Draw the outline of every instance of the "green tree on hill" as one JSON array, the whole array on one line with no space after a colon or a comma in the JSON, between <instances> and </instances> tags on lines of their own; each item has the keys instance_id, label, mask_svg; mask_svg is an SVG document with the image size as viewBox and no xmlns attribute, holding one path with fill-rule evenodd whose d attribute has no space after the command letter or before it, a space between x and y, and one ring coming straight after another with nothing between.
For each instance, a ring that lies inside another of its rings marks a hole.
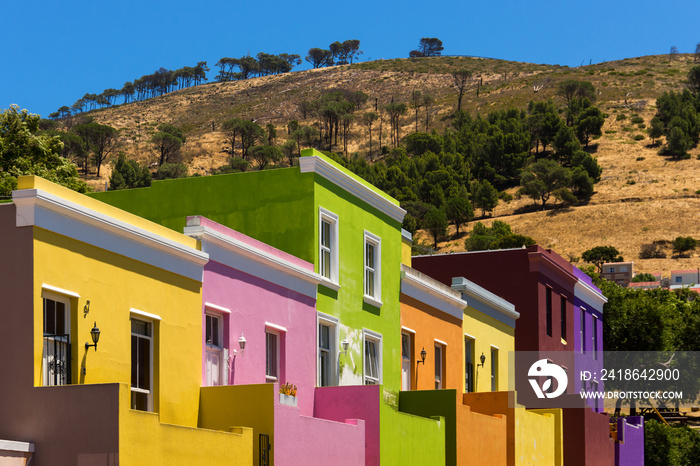
<instances>
[{"instance_id":1,"label":"green tree on hill","mask_svg":"<svg viewBox=\"0 0 700 466\"><path fill-rule=\"evenodd\" d=\"M599 273L601 273L603 263L614 262L621 262L624 260L617 249L612 246L598 246L584 252L582 255L582 259L587 262L591 263L595 265Z\"/></svg>"},{"instance_id":2,"label":"green tree on hill","mask_svg":"<svg viewBox=\"0 0 700 466\"><path fill-rule=\"evenodd\" d=\"M17 189L17 177L21 175L38 175L48 180L82 193L89 191L87 185L79 179L76 166L64 158L60 156L63 145L58 137L39 133L40 116L31 114L15 105L11 105L9 109L0 111L0 196L10 196L12 190Z\"/></svg>"}]
</instances>

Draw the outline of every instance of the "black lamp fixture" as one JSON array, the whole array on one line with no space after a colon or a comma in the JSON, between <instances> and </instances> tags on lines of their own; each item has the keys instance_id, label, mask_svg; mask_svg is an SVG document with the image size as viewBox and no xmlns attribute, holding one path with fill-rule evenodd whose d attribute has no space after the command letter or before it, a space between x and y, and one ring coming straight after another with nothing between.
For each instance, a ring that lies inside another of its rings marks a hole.
<instances>
[{"instance_id":1,"label":"black lamp fixture","mask_svg":"<svg viewBox=\"0 0 700 466\"><path fill-rule=\"evenodd\" d=\"M425 363L425 360L427 353L425 350L424 346L421 352L420 351L421 360L418 360L417 363Z\"/></svg>"},{"instance_id":2,"label":"black lamp fixture","mask_svg":"<svg viewBox=\"0 0 700 466\"><path fill-rule=\"evenodd\" d=\"M100 337L100 333L101 333L95 322L93 327L90 332L91 338L93 342L93 344L85 343L85 348L86 350L91 347L94 347L96 352L97 344L98 342Z\"/></svg>"},{"instance_id":3,"label":"black lamp fixture","mask_svg":"<svg viewBox=\"0 0 700 466\"><path fill-rule=\"evenodd\" d=\"M478 364L478 366L484 367L485 362L486 358L483 352L482 353L482 354L479 359L480 359L481 364Z\"/></svg>"}]
</instances>

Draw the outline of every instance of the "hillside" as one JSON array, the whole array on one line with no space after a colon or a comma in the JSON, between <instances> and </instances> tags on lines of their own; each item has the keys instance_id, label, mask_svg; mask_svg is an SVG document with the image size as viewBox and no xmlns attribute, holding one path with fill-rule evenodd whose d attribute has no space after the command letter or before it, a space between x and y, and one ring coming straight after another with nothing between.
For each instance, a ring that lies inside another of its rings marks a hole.
<instances>
[{"instance_id":1,"label":"hillside","mask_svg":"<svg viewBox=\"0 0 700 466\"><path fill-rule=\"evenodd\" d=\"M381 106L391 101L408 102L414 89L433 95L435 103L429 129L441 131L451 123L448 117L456 108L457 96L450 73L462 68L469 69L483 83L477 97L475 84L465 95L461 107L473 114L511 107L524 108L530 100L559 99L555 95L556 83L567 78L591 81L598 91L597 105L609 115L594 153L604 171L595 193L586 205L543 212L531 211L532 200L523 198L499 204L493 216L508 222L516 232L527 235L574 261L588 248L598 245L614 245L627 260L634 260L636 272L660 272L699 267L698 255L688 259L638 259L641 244L659 240L670 240L680 235L700 238L700 164L698 147L691 150L691 159L677 161L658 155L658 147L652 147L642 125L648 125L656 110L654 106L656 97L666 90L681 90L688 70L694 63L691 55L679 55L669 66L668 55L641 57L575 68L460 57L383 60L224 83L211 83L178 91L157 98L90 112L98 121L120 129L126 152L135 159L151 163L156 159L147 141L160 123L170 123L184 129L188 139L182 154L192 173L207 174L227 161L222 133L218 131L221 122L233 117L251 119L264 126L271 121L278 129L278 143L284 140L288 121L297 120L302 124L314 124L314 119L303 120L298 108L299 102L315 99L329 89L361 90L370 96L360 114L372 110L376 98ZM348 152L364 156L368 149L367 128L354 124ZM415 130L415 112L411 108L401 121L401 136ZM463 238L454 238L440 245L444 251L463 249ZM89 180L101 190L110 172L106 169L101 180ZM425 130L425 109L419 109L418 129ZM372 139L376 151L378 134L375 126ZM631 124L632 117L642 117L643 123ZM385 126L382 144L387 145L387 130Z\"/></svg>"}]
</instances>

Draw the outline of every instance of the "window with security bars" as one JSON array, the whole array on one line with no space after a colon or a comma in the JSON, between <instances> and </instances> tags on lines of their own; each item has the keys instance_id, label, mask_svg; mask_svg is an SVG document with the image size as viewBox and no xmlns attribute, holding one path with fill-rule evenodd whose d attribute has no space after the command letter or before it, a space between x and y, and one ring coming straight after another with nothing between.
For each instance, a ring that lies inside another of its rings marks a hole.
<instances>
[{"instance_id":1,"label":"window with security bars","mask_svg":"<svg viewBox=\"0 0 700 466\"><path fill-rule=\"evenodd\" d=\"M42 364L42 384L45 386L66 385L71 383L70 317L70 304L68 299L63 300L58 297L54 299L44 297L43 302L43 341Z\"/></svg>"}]
</instances>

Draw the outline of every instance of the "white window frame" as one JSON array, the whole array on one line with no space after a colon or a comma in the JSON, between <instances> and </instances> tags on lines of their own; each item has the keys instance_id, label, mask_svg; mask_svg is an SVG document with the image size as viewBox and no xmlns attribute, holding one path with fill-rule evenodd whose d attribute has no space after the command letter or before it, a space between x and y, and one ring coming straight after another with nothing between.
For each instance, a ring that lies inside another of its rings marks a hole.
<instances>
[{"instance_id":1,"label":"white window frame","mask_svg":"<svg viewBox=\"0 0 700 466\"><path fill-rule=\"evenodd\" d=\"M499 381L498 372L499 364L498 360L499 354L499 348L495 346L491 345L490 351L491 359L491 391L493 392L498 391L498 385Z\"/></svg>"},{"instance_id":2,"label":"white window frame","mask_svg":"<svg viewBox=\"0 0 700 466\"><path fill-rule=\"evenodd\" d=\"M585 330L586 320L586 310L584 307L580 307L580 315L579 324L580 328L579 333L581 348L581 354L585 354L585 342L586 344L585 336L586 334Z\"/></svg>"},{"instance_id":3,"label":"white window frame","mask_svg":"<svg viewBox=\"0 0 700 466\"><path fill-rule=\"evenodd\" d=\"M339 289L339 216L321 207L319 207L318 240L319 249L318 272L324 279L323 284L335 290ZM330 245L327 247L323 245L323 226L324 222L330 224ZM327 250L330 262L329 271L329 277L324 276L323 266L325 262L323 258Z\"/></svg>"},{"instance_id":4,"label":"white window frame","mask_svg":"<svg viewBox=\"0 0 700 466\"><path fill-rule=\"evenodd\" d=\"M153 406L154 388L154 341L156 329L155 321L143 317L143 313L134 313L132 310L132 314L130 317L130 335L149 340L149 384L150 390L147 390L131 386L131 393L135 392L145 394L147 395L147 412L154 412ZM151 335L149 336L138 334L134 334L131 324L134 320L140 322L150 325ZM133 345L130 350L133 352Z\"/></svg>"},{"instance_id":5,"label":"white window frame","mask_svg":"<svg viewBox=\"0 0 700 466\"><path fill-rule=\"evenodd\" d=\"M50 300L64 305L64 330L68 336L67 347L69 351L67 355L67 365L72 366L72 349L71 345L72 341L71 320L71 298L80 297L77 294L56 288L44 285L42 288L42 352L42 386L54 386L49 375L49 364L48 362L49 356L44 340L49 334L44 333L44 329L46 325L46 319L45 310L46 304L45 300ZM72 367L69 367L67 377L67 385L72 384Z\"/></svg>"},{"instance_id":6,"label":"white window frame","mask_svg":"<svg viewBox=\"0 0 700 466\"><path fill-rule=\"evenodd\" d=\"M363 251L363 272L364 294L364 302L377 307L382 307L381 294L381 238L365 230L364 232ZM373 246L374 250L374 264L368 265L367 261L367 245ZM370 272L373 277L372 281L373 293L369 295L368 290L370 284L367 277Z\"/></svg>"},{"instance_id":7,"label":"white window frame","mask_svg":"<svg viewBox=\"0 0 700 466\"><path fill-rule=\"evenodd\" d=\"M444 371L445 365L445 353L446 347L442 341L435 340L434 345L435 359L435 389L441 389L444 387L445 377ZM439 352L439 358L437 357Z\"/></svg>"},{"instance_id":8,"label":"white window frame","mask_svg":"<svg viewBox=\"0 0 700 466\"><path fill-rule=\"evenodd\" d=\"M382 335L367 329L363 329L363 383L366 385L378 385L382 383ZM373 343L375 347L375 361L377 372L377 377L374 377L368 374L367 362L370 356L367 353L368 348L367 343L369 342Z\"/></svg>"},{"instance_id":9,"label":"white window frame","mask_svg":"<svg viewBox=\"0 0 700 466\"><path fill-rule=\"evenodd\" d=\"M339 320L332 316L318 312L317 313L316 338L317 358L316 356L317 368L317 386L338 386L338 361L339 357L338 348L338 334ZM320 337L320 324L330 328L329 335L329 343L328 356L329 364L328 383L324 385L322 382L321 357Z\"/></svg>"},{"instance_id":10,"label":"white window frame","mask_svg":"<svg viewBox=\"0 0 700 466\"><path fill-rule=\"evenodd\" d=\"M412 382L413 348L413 338L416 332L411 332L404 327L401 332L402 364L402 390L406 391L412 389ZM408 353L407 357L404 357L403 346L404 336L408 343ZM404 380L404 371L406 371L407 380Z\"/></svg>"},{"instance_id":11,"label":"white window frame","mask_svg":"<svg viewBox=\"0 0 700 466\"><path fill-rule=\"evenodd\" d=\"M214 312L220 310L212 306L206 306L205 315L204 341L206 353L218 354L219 360L219 367L220 373L219 375L220 385L228 385L228 353L224 339L225 315L219 312ZM218 337L219 345L211 344L207 341L206 326L206 318L218 319ZM215 385L209 382L207 371L207 359L205 353L205 386L210 386Z\"/></svg>"},{"instance_id":12,"label":"white window frame","mask_svg":"<svg viewBox=\"0 0 700 466\"><path fill-rule=\"evenodd\" d=\"M266 356L265 361L265 375L267 383L280 381L281 376L280 357L281 336L279 332L270 327L266 326L265 333L265 352ZM275 364L275 375L268 374L268 369L270 357L269 350L268 339L273 336L275 340L275 353L273 357Z\"/></svg>"},{"instance_id":13,"label":"white window frame","mask_svg":"<svg viewBox=\"0 0 700 466\"><path fill-rule=\"evenodd\" d=\"M598 359L597 345L598 341L598 320L597 316L593 315L592 316L592 347L593 359L596 360Z\"/></svg>"}]
</instances>

